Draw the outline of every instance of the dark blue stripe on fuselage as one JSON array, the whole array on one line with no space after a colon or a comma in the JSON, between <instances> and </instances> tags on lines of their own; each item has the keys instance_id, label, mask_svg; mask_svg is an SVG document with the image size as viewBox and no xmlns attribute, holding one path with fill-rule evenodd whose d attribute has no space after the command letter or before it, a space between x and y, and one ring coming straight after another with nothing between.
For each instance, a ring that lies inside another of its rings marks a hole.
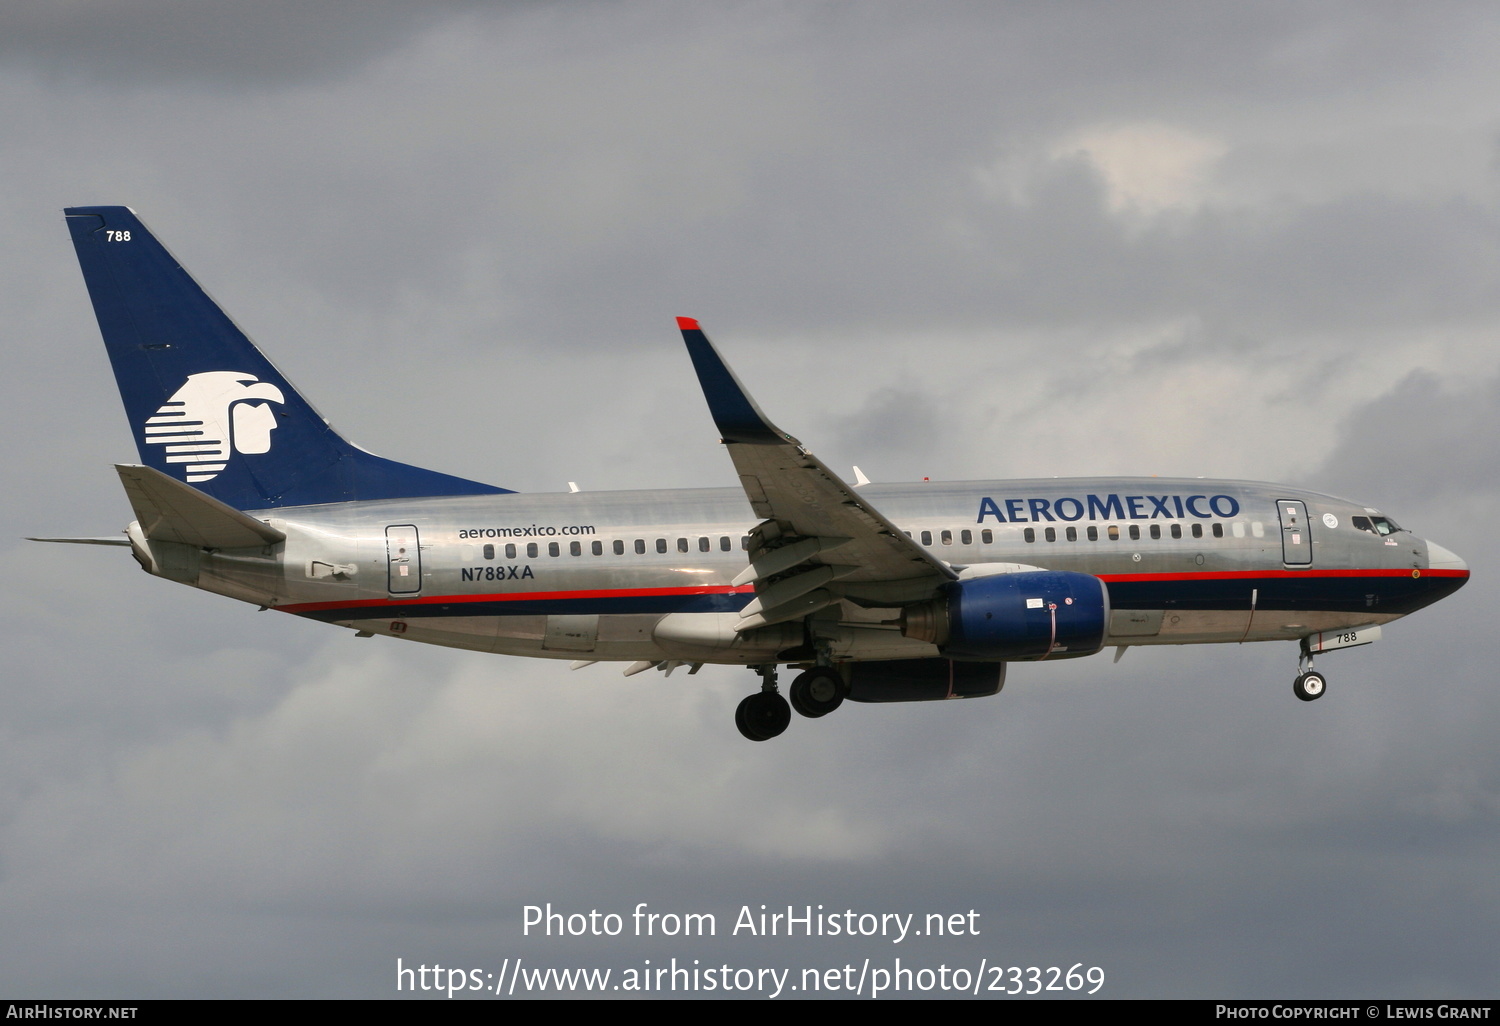
<instances>
[{"instance_id":1,"label":"dark blue stripe on fuselage","mask_svg":"<svg viewBox=\"0 0 1500 1026\"><path fill-rule=\"evenodd\" d=\"M1360 612L1366 610L1403 616L1455 592L1467 579L1462 577L1411 576L1321 576L1311 572L1306 576L1288 576L1269 578L1223 578L1187 576L1169 580L1116 580L1107 582L1111 604L1114 609L1250 610L1253 596L1256 610Z\"/></svg>"}]
</instances>

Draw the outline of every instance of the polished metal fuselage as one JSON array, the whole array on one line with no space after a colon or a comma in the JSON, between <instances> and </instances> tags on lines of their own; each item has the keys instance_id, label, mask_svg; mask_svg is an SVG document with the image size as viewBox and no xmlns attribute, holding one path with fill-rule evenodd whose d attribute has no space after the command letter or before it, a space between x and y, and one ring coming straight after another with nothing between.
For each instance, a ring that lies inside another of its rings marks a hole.
<instances>
[{"instance_id":1,"label":"polished metal fuselage","mask_svg":"<svg viewBox=\"0 0 1500 1026\"><path fill-rule=\"evenodd\" d=\"M802 644L808 629L838 659L920 658L939 655L934 646L901 635L896 604L854 587L813 619L737 633L738 611L754 597L753 586L731 583L748 562L743 539L756 524L738 488L453 497L292 507L251 513L287 535L279 545L204 553L189 584L254 603L366 632L461 648L517 655L599 660L679 660L755 664ZM972 575L1030 567L1095 574L1108 584L1111 609L1109 645L1177 644L1297 639L1318 632L1381 624L1435 601L1462 585L1468 571L1448 552L1402 530L1385 536L1353 525L1376 510L1306 490L1241 481L1095 478L866 485L859 494L941 560Z\"/></svg>"}]
</instances>

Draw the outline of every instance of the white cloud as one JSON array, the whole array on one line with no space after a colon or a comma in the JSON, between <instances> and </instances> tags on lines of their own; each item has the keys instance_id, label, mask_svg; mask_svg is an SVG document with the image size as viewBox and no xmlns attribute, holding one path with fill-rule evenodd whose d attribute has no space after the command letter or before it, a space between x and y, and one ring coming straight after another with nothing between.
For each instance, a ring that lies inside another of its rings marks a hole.
<instances>
[{"instance_id":1,"label":"white cloud","mask_svg":"<svg viewBox=\"0 0 1500 1026\"><path fill-rule=\"evenodd\" d=\"M1090 161L1104 180L1109 209L1116 214L1154 215L1170 210L1191 210L1213 199L1213 173L1217 162L1228 152L1228 144L1217 137L1155 122L1089 126L1053 144L1049 151L1054 160L1080 154Z\"/></svg>"}]
</instances>

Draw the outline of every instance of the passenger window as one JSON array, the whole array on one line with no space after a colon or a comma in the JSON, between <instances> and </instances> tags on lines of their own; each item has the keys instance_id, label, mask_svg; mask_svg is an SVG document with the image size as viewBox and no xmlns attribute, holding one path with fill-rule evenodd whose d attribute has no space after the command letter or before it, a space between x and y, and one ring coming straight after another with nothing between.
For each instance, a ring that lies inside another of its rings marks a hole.
<instances>
[{"instance_id":1,"label":"passenger window","mask_svg":"<svg viewBox=\"0 0 1500 1026\"><path fill-rule=\"evenodd\" d=\"M515 559L517 552L516 546L512 543L510 543L505 546L505 557L508 559Z\"/></svg>"},{"instance_id":2,"label":"passenger window","mask_svg":"<svg viewBox=\"0 0 1500 1026\"><path fill-rule=\"evenodd\" d=\"M1224 532L1223 523L1215 522L1212 526L1212 531L1213 537L1218 538L1224 537Z\"/></svg>"},{"instance_id":3,"label":"passenger window","mask_svg":"<svg viewBox=\"0 0 1500 1026\"><path fill-rule=\"evenodd\" d=\"M1253 537L1258 538L1264 537L1264 523L1256 521L1251 523L1251 532Z\"/></svg>"},{"instance_id":4,"label":"passenger window","mask_svg":"<svg viewBox=\"0 0 1500 1026\"><path fill-rule=\"evenodd\" d=\"M1181 524L1175 523L1170 526L1170 531L1172 539L1180 539L1182 536Z\"/></svg>"},{"instance_id":5,"label":"passenger window","mask_svg":"<svg viewBox=\"0 0 1500 1026\"><path fill-rule=\"evenodd\" d=\"M1120 540L1120 531L1118 526L1114 525L1110 525L1108 529L1108 536L1110 540L1115 541Z\"/></svg>"},{"instance_id":6,"label":"passenger window","mask_svg":"<svg viewBox=\"0 0 1500 1026\"><path fill-rule=\"evenodd\" d=\"M940 538L942 545L951 545L953 540L952 530L946 529L941 532Z\"/></svg>"},{"instance_id":7,"label":"passenger window","mask_svg":"<svg viewBox=\"0 0 1500 1026\"><path fill-rule=\"evenodd\" d=\"M992 530L988 529L981 530L981 542L984 544L991 544L993 541L993 535Z\"/></svg>"},{"instance_id":8,"label":"passenger window","mask_svg":"<svg viewBox=\"0 0 1500 1026\"><path fill-rule=\"evenodd\" d=\"M1129 526L1129 536L1131 540L1139 540L1141 535L1139 525L1133 524Z\"/></svg>"},{"instance_id":9,"label":"passenger window","mask_svg":"<svg viewBox=\"0 0 1500 1026\"><path fill-rule=\"evenodd\" d=\"M635 539L634 547L636 554L646 554L646 545L644 539Z\"/></svg>"},{"instance_id":10,"label":"passenger window","mask_svg":"<svg viewBox=\"0 0 1500 1026\"><path fill-rule=\"evenodd\" d=\"M689 552L689 543L687 538L677 538L677 548L679 552L684 553Z\"/></svg>"},{"instance_id":11,"label":"passenger window","mask_svg":"<svg viewBox=\"0 0 1500 1026\"><path fill-rule=\"evenodd\" d=\"M932 543L932 535L930 531L925 530L921 532L921 544L925 546L930 546Z\"/></svg>"},{"instance_id":12,"label":"passenger window","mask_svg":"<svg viewBox=\"0 0 1500 1026\"><path fill-rule=\"evenodd\" d=\"M1149 534L1151 539L1156 540L1161 538L1161 529L1159 524L1151 524L1149 528Z\"/></svg>"},{"instance_id":13,"label":"passenger window","mask_svg":"<svg viewBox=\"0 0 1500 1026\"><path fill-rule=\"evenodd\" d=\"M570 554L573 556L580 556L582 552L581 543L577 541L570 542Z\"/></svg>"},{"instance_id":14,"label":"passenger window","mask_svg":"<svg viewBox=\"0 0 1500 1026\"><path fill-rule=\"evenodd\" d=\"M487 560L494 560L495 548L493 544L485 544L483 547L483 558Z\"/></svg>"},{"instance_id":15,"label":"passenger window","mask_svg":"<svg viewBox=\"0 0 1500 1026\"><path fill-rule=\"evenodd\" d=\"M701 536L699 539L699 550L702 552L709 552L711 548L711 543L709 538L705 536Z\"/></svg>"},{"instance_id":16,"label":"passenger window","mask_svg":"<svg viewBox=\"0 0 1500 1026\"><path fill-rule=\"evenodd\" d=\"M625 550L623 540L614 540L612 544L612 550L615 555L623 555Z\"/></svg>"},{"instance_id":17,"label":"passenger window","mask_svg":"<svg viewBox=\"0 0 1500 1026\"><path fill-rule=\"evenodd\" d=\"M720 551L727 552L731 551L731 539L727 536L721 536L720 541Z\"/></svg>"},{"instance_id":18,"label":"passenger window","mask_svg":"<svg viewBox=\"0 0 1500 1026\"><path fill-rule=\"evenodd\" d=\"M664 554L668 551L667 547L667 543L665 539L656 539L656 550L658 554Z\"/></svg>"},{"instance_id":19,"label":"passenger window","mask_svg":"<svg viewBox=\"0 0 1500 1026\"><path fill-rule=\"evenodd\" d=\"M960 538L961 544L966 545L972 544L972 532L968 529L961 531Z\"/></svg>"},{"instance_id":20,"label":"passenger window","mask_svg":"<svg viewBox=\"0 0 1500 1026\"><path fill-rule=\"evenodd\" d=\"M1202 524L1198 523L1191 524L1191 531L1192 537L1196 539L1203 537L1203 529Z\"/></svg>"},{"instance_id":21,"label":"passenger window","mask_svg":"<svg viewBox=\"0 0 1500 1026\"><path fill-rule=\"evenodd\" d=\"M537 543L528 543L526 549L527 558L536 558L538 555L538 548Z\"/></svg>"},{"instance_id":22,"label":"passenger window","mask_svg":"<svg viewBox=\"0 0 1500 1026\"><path fill-rule=\"evenodd\" d=\"M1068 541L1075 542L1078 540L1077 529L1073 526L1069 526L1066 530L1066 537Z\"/></svg>"},{"instance_id":23,"label":"passenger window","mask_svg":"<svg viewBox=\"0 0 1500 1026\"><path fill-rule=\"evenodd\" d=\"M557 557L560 553L559 543L555 542L548 543L549 556Z\"/></svg>"},{"instance_id":24,"label":"passenger window","mask_svg":"<svg viewBox=\"0 0 1500 1026\"><path fill-rule=\"evenodd\" d=\"M1035 531L1032 527L1027 527L1022 534L1026 543L1035 543Z\"/></svg>"},{"instance_id":25,"label":"passenger window","mask_svg":"<svg viewBox=\"0 0 1500 1026\"><path fill-rule=\"evenodd\" d=\"M1045 530L1045 539L1049 542L1056 542L1056 530L1052 527L1047 527Z\"/></svg>"},{"instance_id":26,"label":"passenger window","mask_svg":"<svg viewBox=\"0 0 1500 1026\"><path fill-rule=\"evenodd\" d=\"M1244 538L1246 534L1245 525L1243 522L1236 522L1231 525L1232 536L1236 538Z\"/></svg>"},{"instance_id":27,"label":"passenger window","mask_svg":"<svg viewBox=\"0 0 1500 1026\"><path fill-rule=\"evenodd\" d=\"M1097 526L1091 525L1087 528L1087 537L1089 541L1097 541L1099 537Z\"/></svg>"}]
</instances>

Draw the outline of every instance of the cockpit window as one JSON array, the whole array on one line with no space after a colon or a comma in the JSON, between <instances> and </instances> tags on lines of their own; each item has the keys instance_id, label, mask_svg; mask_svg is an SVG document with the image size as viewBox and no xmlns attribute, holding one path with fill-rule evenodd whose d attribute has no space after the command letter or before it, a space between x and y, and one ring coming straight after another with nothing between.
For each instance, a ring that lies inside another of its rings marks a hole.
<instances>
[{"instance_id":1,"label":"cockpit window","mask_svg":"<svg viewBox=\"0 0 1500 1026\"><path fill-rule=\"evenodd\" d=\"M1350 521L1355 528L1384 537L1402 530L1393 520L1383 516L1364 517L1360 516L1353 516Z\"/></svg>"}]
</instances>

